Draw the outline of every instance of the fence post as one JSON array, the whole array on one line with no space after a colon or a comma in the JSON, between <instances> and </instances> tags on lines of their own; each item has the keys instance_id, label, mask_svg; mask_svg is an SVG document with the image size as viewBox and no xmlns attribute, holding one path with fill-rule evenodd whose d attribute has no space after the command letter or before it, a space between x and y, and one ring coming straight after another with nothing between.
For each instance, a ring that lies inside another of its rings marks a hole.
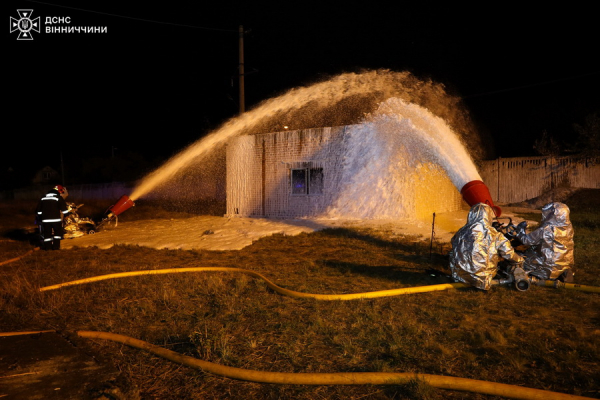
<instances>
[{"instance_id":1,"label":"fence post","mask_svg":"<svg viewBox=\"0 0 600 400\"><path fill-rule=\"evenodd\" d=\"M497 162L497 197L496 201L500 202L500 197L501 199L500 192L500 161L501 157L498 157Z\"/></svg>"}]
</instances>

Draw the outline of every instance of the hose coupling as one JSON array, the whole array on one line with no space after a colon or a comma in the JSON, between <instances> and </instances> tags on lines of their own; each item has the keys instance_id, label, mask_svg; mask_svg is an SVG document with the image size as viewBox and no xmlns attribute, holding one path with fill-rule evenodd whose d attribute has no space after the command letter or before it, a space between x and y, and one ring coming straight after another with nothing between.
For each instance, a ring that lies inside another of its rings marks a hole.
<instances>
[{"instance_id":1,"label":"hose coupling","mask_svg":"<svg viewBox=\"0 0 600 400\"><path fill-rule=\"evenodd\" d=\"M531 284L529 275L520 267L515 267L513 271L513 273L515 284L515 288L519 291L527 291L530 287Z\"/></svg>"}]
</instances>

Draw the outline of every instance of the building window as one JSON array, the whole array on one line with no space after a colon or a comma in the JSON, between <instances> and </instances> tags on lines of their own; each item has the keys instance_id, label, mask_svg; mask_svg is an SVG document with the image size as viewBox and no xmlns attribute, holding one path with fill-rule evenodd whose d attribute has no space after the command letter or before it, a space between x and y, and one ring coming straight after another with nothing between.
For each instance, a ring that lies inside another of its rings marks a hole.
<instances>
[{"instance_id":1,"label":"building window","mask_svg":"<svg viewBox=\"0 0 600 400\"><path fill-rule=\"evenodd\" d=\"M308 193L307 186L307 169L292 169L291 172L292 194L295 195L304 195Z\"/></svg>"},{"instance_id":2,"label":"building window","mask_svg":"<svg viewBox=\"0 0 600 400\"><path fill-rule=\"evenodd\" d=\"M291 169L291 191L292 195L315 195L323 193L323 168L305 168L301 169Z\"/></svg>"},{"instance_id":3,"label":"building window","mask_svg":"<svg viewBox=\"0 0 600 400\"><path fill-rule=\"evenodd\" d=\"M309 193L314 195L323 193L323 168L309 168L309 186L308 184Z\"/></svg>"}]
</instances>

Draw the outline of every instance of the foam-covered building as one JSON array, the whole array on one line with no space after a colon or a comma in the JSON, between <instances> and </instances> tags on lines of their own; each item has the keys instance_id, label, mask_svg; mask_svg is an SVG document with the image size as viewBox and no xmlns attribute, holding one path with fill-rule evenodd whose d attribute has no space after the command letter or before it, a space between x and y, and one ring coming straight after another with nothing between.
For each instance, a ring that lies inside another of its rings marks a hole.
<instances>
[{"instance_id":1,"label":"foam-covered building","mask_svg":"<svg viewBox=\"0 0 600 400\"><path fill-rule=\"evenodd\" d=\"M430 161L398 132L386 133L369 124L359 124L240 136L230 139L226 151L226 199L228 216L281 218L300 218L311 217L365 219L419 219L430 220L433 213L459 210L464 203L459 192L442 167Z\"/></svg>"}]
</instances>

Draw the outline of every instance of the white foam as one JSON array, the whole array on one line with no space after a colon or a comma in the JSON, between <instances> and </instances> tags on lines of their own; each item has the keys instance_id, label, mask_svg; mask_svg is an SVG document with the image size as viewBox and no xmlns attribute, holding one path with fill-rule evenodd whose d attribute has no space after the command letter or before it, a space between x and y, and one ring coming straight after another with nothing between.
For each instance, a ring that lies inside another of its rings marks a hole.
<instances>
[{"instance_id":1,"label":"white foam","mask_svg":"<svg viewBox=\"0 0 600 400\"><path fill-rule=\"evenodd\" d=\"M283 95L267 100L256 108L228 121L218 129L194 143L143 179L129 197L133 200L143 197L184 169L205 162L210 155L222 147L230 138L247 133L257 126L283 113L301 109L309 104L317 108L335 104L343 100L366 94L375 94L382 99L377 110L369 114L353 129L346 142L345 165L346 176L342 177L343 188L336 204L330 211L330 216L354 214L366 218L372 216L393 218L397 214L397 209L407 205L399 204L396 195L406 189L405 175L397 173L403 169L419 167L419 163L426 161L442 166L458 190L470 180L480 179L476 168L457 135L444 120L427 109L412 102L408 99L423 97L425 92L431 96L444 96L439 88L415 82L414 78L407 73L373 71L360 74L343 74L311 86L292 89Z\"/></svg>"}]
</instances>

